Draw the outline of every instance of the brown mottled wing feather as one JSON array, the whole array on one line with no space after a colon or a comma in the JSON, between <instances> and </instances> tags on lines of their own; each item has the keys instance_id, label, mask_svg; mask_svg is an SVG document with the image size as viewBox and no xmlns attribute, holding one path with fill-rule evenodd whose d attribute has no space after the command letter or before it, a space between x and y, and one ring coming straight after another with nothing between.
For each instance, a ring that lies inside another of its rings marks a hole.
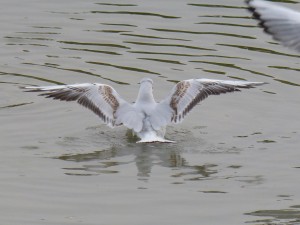
<instances>
[{"instance_id":1,"label":"brown mottled wing feather","mask_svg":"<svg viewBox=\"0 0 300 225\"><path fill-rule=\"evenodd\" d=\"M196 80L187 80L178 83L175 87L175 91L171 98L170 102L170 106L173 110L173 114L171 119L171 123L172 122L176 123L181 121L185 116L188 113L201 101L208 97L210 95L218 95L224 93L237 91L241 91L234 86L230 85L223 85L217 82L200 82Z\"/></svg>"},{"instance_id":2,"label":"brown mottled wing feather","mask_svg":"<svg viewBox=\"0 0 300 225\"><path fill-rule=\"evenodd\" d=\"M169 96L161 102L158 105L151 118L153 127L156 129L159 127L167 125L169 123L177 123L181 122L186 115L201 101L208 97L210 95L217 95L230 92L239 91L239 88L252 88L265 83L260 82L233 81L204 79L192 79L190 80L185 80L180 82L174 86Z\"/></svg>"},{"instance_id":3,"label":"brown mottled wing feather","mask_svg":"<svg viewBox=\"0 0 300 225\"><path fill-rule=\"evenodd\" d=\"M31 87L27 87L27 89L31 89L33 91L37 91L46 92L40 95L50 98L57 99L65 101L76 101L83 106L91 110L101 118L103 122L112 127L121 124L116 124L116 113L119 108L123 105L127 105L128 103L120 97L118 93L109 85L93 83L94 84L84 83L86 84L63 85L53 86Z\"/></svg>"}]
</instances>

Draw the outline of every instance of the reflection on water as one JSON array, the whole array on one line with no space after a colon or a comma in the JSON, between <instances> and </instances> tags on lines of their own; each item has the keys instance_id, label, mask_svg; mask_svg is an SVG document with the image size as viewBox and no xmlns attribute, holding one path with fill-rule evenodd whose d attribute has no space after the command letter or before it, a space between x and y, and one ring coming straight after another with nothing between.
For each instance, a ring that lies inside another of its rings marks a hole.
<instances>
[{"instance_id":1,"label":"reflection on water","mask_svg":"<svg viewBox=\"0 0 300 225\"><path fill-rule=\"evenodd\" d=\"M191 165L183 156L185 152L198 151L196 147L200 145L203 147L202 151L208 153L214 153L227 150L221 150L217 148L207 146L205 141L201 139L196 140L191 131L183 130L169 129L168 136L172 138L176 137L177 143L162 144L158 143L144 143L136 144L137 138L133 136L131 131L127 130L125 137L120 137L121 131L108 129L105 125L88 128L88 136L79 138L75 137L66 137L61 139L58 144L65 148L69 147L80 153L72 154L64 154L55 158L62 160L74 162L74 167L63 169L67 170L66 174L71 175L99 175L105 173L118 173L124 165L128 165L135 164L138 177L151 177L151 172L153 167L170 168L172 172L172 177L184 180L196 180L209 179L209 177L217 172L217 165L210 164L198 165ZM108 146L95 151L86 153L85 148L90 148L92 145L99 149L99 146ZM178 141L182 138L190 142L188 147ZM116 143L112 143L115 138Z\"/></svg>"},{"instance_id":2,"label":"reflection on water","mask_svg":"<svg viewBox=\"0 0 300 225\"><path fill-rule=\"evenodd\" d=\"M86 163L79 167L64 168L67 175L87 175L85 176L113 173L118 173L122 165L130 164L134 163L136 165L138 177L150 177L152 168L156 166L170 168L174 170L172 177L177 178L185 178L183 179L193 181L207 179L213 174L217 173L216 169L217 165L200 165L190 166L186 159L182 156L181 151L176 144L167 144L162 147L160 144L130 144L126 146L114 146L107 149L90 153L70 154L58 156L57 159L79 163ZM129 161L126 156L131 156ZM85 165L90 162L93 165Z\"/></svg>"},{"instance_id":3,"label":"reflection on water","mask_svg":"<svg viewBox=\"0 0 300 225\"><path fill-rule=\"evenodd\" d=\"M169 129L168 134L168 138L175 139L179 142L166 144L154 143L144 143L136 144L137 138L128 130L125 137L119 135L125 131L108 129L105 125L87 128L88 132L85 137L64 137L57 143L63 148L72 150L71 153L61 155L54 158L66 161L74 162L73 166L63 168L66 175L85 176L92 176L104 174L117 174L126 168L135 165L137 172L136 172L138 179L151 179L151 175L153 168L169 168L170 172L170 177L175 179L174 184L181 184L191 181L200 181L221 179L222 180L234 180L244 186L250 186L262 184L264 179L261 175L248 176L234 175L234 171L243 167L240 165L231 165L226 168L233 170L232 175L217 175L220 169L219 165L206 162L199 164L193 164L186 159L185 155L196 154L200 158L199 153L207 155L226 154L239 154L242 149L227 146L222 143L218 146L210 145L203 139L195 138L192 132L184 129ZM194 127L198 129L202 130L206 127ZM87 149L100 149L92 151ZM217 190L210 190L214 192Z\"/></svg>"}]
</instances>

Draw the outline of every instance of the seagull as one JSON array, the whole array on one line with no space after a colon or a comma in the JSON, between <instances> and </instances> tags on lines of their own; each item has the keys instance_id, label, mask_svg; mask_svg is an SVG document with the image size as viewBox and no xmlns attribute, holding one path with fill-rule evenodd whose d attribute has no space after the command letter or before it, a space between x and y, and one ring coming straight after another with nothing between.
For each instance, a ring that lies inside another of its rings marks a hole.
<instances>
[{"instance_id":1,"label":"seagull","mask_svg":"<svg viewBox=\"0 0 300 225\"><path fill-rule=\"evenodd\" d=\"M300 13L296 11L279 5L268 1L260 0L246 0L246 4L250 7L248 8L253 14L254 18L260 21L259 25L263 27L265 32L271 34L275 40L279 41L285 46L296 50L300 52Z\"/></svg>"},{"instance_id":2,"label":"seagull","mask_svg":"<svg viewBox=\"0 0 300 225\"><path fill-rule=\"evenodd\" d=\"M135 102L131 104L121 97L114 88L106 84L96 83L87 83L67 85L45 86L32 86L26 87L27 91L42 92L40 95L64 101L74 101L94 112L107 126L114 127L122 125L132 130L141 140L136 143L151 142L173 142L164 138L166 127L167 125L180 123L185 117L198 103L206 98L210 95L217 95L230 92L240 91L240 88L252 88L266 83L263 82L232 81L228 80L200 79L191 79L178 82L173 88L168 96L160 102L156 102L153 95L153 81L149 78L143 78L140 82L140 88Z\"/></svg>"}]
</instances>

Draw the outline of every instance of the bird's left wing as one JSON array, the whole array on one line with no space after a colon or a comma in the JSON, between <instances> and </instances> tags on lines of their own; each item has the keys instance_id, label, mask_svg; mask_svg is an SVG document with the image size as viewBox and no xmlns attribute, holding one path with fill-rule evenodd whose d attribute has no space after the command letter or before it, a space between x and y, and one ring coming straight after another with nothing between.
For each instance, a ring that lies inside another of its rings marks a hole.
<instances>
[{"instance_id":1,"label":"bird's left wing","mask_svg":"<svg viewBox=\"0 0 300 225\"><path fill-rule=\"evenodd\" d=\"M238 88L252 88L264 84L263 82L232 81L228 80L199 79L192 79L188 80L184 80L176 84L173 88L169 96L168 96L162 101L158 103L154 111L151 116L151 123L154 129L159 129L159 127L167 125L169 123L177 123L181 122L184 118L198 103L206 98L210 95L217 95L230 92L239 91L241 90Z\"/></svg>"},{"instance_id":2,"label":"bird's left wing","mask_svg":"<svg viewBox=\"0 0 300 225\"><path fill-rule=\"evenodd\" d=\"M133 122L131 118L137 116L135 111L131 105L127 101L123 100L117 92L110 86L105 84L93 83L85 83L81 84L66 85L48 86L42 86L38 87L34 86L30 87L24 87L30 91L45 92L39 95L45 96L49 98L57 99L65 101L77 101L81 105L91 110L101 118L103 122L112 127L123 124L128 127L134 129L140 129L141 124L135 121Z\"/></svg>"},{"instance_id":3,"label":"bird's left wing","mask_svg":"<svg viewBox=\"0 0 300 225\"><path fill-rule=\"evenodd\" d=\"M261 25L267 33L271 34L275 40L280 41L283 45L300 51L300 13L296 11L273 3L268 1L260 0L246 0L246 4L250 7L248 9L252 12L254 17L259 20Z\"/></svg>"}]
</instances>

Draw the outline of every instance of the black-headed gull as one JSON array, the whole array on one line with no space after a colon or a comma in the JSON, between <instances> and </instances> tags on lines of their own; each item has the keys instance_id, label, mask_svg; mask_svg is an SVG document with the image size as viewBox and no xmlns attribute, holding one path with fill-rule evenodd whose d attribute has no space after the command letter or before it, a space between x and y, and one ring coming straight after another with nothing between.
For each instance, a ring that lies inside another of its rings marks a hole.
<instances>
[{"instance_id":1,"label":"black-headed gull","mask_svg":"<svg viewBox=\"0 0 300 225\"><path fill-rule=\"evenodd\" d=\"M164 139L165 129L168 124L181 122L184 118L198 103L206 98L210 95L217 95L229 92L240 91L239 88L252 88L264 84L263 82L230 81L231 80L195 79L183 80L175 85L168 96L159 103L155 101L152 88L153 84L152 80L148 78L141 79L139 92L136 101L132 104L123 99L111 86L105 84L95 83L88 83L68 85L46 86L38 86L24 87L30 91L40 91L45 93L39 94L50 98L68 101L75 101L89 109L99 116L104 123L111 127L122 125L132 130L141 140L137 142L173 142L168 140Z\"/></svg>"},{"instance_id":2,"label":"black-headed gull","mask_svg":"<svg viewBox=\"0 0 300 225\"><path fill-rule=\"evenodd\" d=\"M300 13L294 10L273 3L268 1L260 0L245 0L249 7L248 9L252 12L254 17L260 21L260 25L263 27L266 32L272 35L274 39L280 42L285 46L300 51Z\"/></svg>"}]
</instances>

